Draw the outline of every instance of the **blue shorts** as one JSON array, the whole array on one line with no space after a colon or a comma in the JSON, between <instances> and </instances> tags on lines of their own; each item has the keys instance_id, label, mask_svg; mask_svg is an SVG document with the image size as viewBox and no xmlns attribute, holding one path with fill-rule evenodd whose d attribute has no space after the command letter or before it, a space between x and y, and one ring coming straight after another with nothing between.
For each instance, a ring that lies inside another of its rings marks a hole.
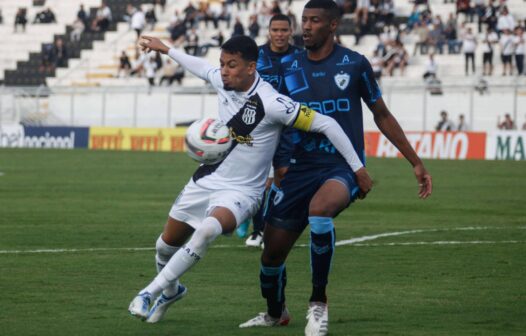
<instances>
[{"instance_id":1,"label":"blue shorts","mask_svg":"<svg viewBox=\"0 0 526 336\"><path fill-rule=\"evenodd\" d=\"M278 147L274 155L272 164L274 169L277 169L290 166L290 162L294 148L294 145L292 137L295 130L291 127L287 127L282 131L279 142Z\"/></svg>"},{"instance_id":2,"label":"blue shorts","mask_svg":"<svg viewBox=\"0 0 526 336\"><path fill-rule=\"evenodd\" d=\"M321 186L328 180L337 180L347 187L350 197L349 205L358 197L359 188L355 180L355 176L350 167L346 166L336 166L325 168L318 168L298 167L292 164L281 183L281 190L274 195L274 199L269 201L265 216L266 222L275 227L291 231L302 232L308 224L309 206L312 198Z\"/></svg>"}]
</instances>

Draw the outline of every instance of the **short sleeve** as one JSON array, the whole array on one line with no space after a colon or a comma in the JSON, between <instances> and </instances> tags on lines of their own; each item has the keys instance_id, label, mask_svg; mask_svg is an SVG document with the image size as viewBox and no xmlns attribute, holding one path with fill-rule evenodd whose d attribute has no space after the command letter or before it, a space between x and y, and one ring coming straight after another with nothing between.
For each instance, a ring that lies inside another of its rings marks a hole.
<instances>
[{"instance_id":1,"label":"short sleeve","mask_svg":"<svg viewBox=\"0 0 526 336\"><path fill-rule=\"evenodd\" d=\"M291 126L297 118L300 108L300 104L294 101L290 98L286 96L279 94L275 94L269 99L265 99L266 105L265 112L269 119L274 123L281 124L287 126Z\"/></svg>"},{"instance_id":2,"label":"short sleeve","mask_svg":"<svg viewBox=\"0 0 526 336\"><path fill-rule=\"evenodd\" d=\"M363 56L360 68L359 88L361 97L370 108L381 96L381 91L376 80L371 66L368 60Z\"/></svg>"}]
</instances>

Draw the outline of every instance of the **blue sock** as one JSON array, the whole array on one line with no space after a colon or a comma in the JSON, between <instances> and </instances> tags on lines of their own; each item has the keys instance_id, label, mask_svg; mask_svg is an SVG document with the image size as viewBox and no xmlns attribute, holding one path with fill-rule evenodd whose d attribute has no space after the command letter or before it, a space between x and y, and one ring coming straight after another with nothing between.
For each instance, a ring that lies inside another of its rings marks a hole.
<instances>
[{"instance_id":1,"label":"blue sock","mask_svg":"<svg viewBox=\"0 0 526 336\"><path fill-rule=\"evenodd\" d=\"M323 217L309 216L309 222L311 229L311 240L310 244L311 264L313 290L310 301L326 302L327 300L325 291L328 281L328 276L330 272L335 245L335 231L332 218L328 217Z\"/></svg>"},{"instance_id":2,"label":"blue sock","mask_svg":"<svg viewBox=\"0 0 526 336\"><path fill-rule=\"evenodd\" d=\"M261 265L260 274L260 283L262 295L267 301L268 313L271 317L278 318L281 316L284 307L285 301L286 272L286 268L284 264L277 267L270 267Z\"/></svg>"}]
</instances>

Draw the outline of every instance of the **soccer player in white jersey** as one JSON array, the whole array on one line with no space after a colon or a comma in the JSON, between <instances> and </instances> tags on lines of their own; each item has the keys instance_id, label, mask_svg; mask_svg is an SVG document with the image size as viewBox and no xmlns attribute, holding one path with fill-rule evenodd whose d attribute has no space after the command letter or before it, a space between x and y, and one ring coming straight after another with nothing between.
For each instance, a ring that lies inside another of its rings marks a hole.
<instances>
[{"instance_id":1,"label":"soccer player in white jersey","mask_svg":"<svg viewBox=\"0 0 526 336\"><path fill-rule=\"evenodd\" d=\"M372 186L372 181L345 133L333 119L322 115L278 93L266 82L261 79L256 70L258 51L256 43L248 37L238 35L223 44L220 59L220 68L214 67L203 60L169 48L156 38L144 37L140 44L144 50L165 53L195 75L211 83L218 94L219 117L230 129L233 140L232 148L224 160L214 165L201 165L175 201L171 209L163 232L156 242L156 258L158 274L129 304L129 313L150 323L158 322L171 304L183 297L187 291L179 282L180 277L204 256L209 246L219 235L230 233L235 230L237 225L253 215L258 208L270 167L270 163L278 143L280 133L283 126L291 126L305 131L320 132L328 137L356 174L361 192L368 193Z\"/></svg>"}]
</instances>

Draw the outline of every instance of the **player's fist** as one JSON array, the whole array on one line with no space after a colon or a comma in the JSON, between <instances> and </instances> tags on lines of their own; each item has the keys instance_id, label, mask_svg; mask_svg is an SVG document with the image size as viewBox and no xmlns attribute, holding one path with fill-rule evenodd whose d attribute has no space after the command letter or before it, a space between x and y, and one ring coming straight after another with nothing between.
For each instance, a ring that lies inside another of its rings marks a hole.
<instances>
[{"instance_id":1,"label":"player's fist","mask_svg":"<svg viewBox=\"0 0 526 336\"><path fill-rule=\"evenodd\" d=\"M363 199L365 198L367 194L371 191L373 184L372 180L369 175L365 167L363 167L356 171L355 173L357 181L358 186L360 190L358 194L358 198Z\"/></svg>"}]
</instances>

